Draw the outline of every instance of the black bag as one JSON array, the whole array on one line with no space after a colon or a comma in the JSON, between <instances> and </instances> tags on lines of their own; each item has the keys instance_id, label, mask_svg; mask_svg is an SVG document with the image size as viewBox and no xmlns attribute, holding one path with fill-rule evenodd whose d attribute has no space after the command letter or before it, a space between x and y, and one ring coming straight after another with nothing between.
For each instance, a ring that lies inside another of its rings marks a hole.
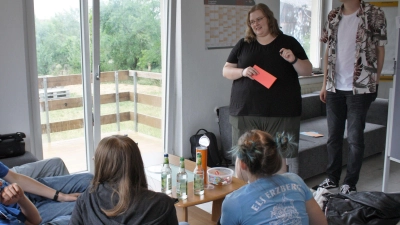
<instances>
[{"instance_id":1,"label":"black bag","mask_svg":"<svg viewBox=\"0 0 400 225\"><path fill-rule=\"evenodd\" d=\"M324 194L322 195L328 199L324 203L323 212L324 210L329 225L356 224L381 225L396 225L400 219L400 193L367 192L356 192L358 193L346 194L339 193L337 194Z\"/></svg>"},{"instance_id":2,"label":"black bag","mask_svg":"<svg viewBox=\"0 0 400 225\"><path fill-rule=\"evenodd\" d=\"M191 136L190 139L191 149L192 159L190 160L195 161L196 159L196 147L199 146L199 139L204 135L205 135L209 138L210 142L207 153L207 166L210 167L217 167L221 166L221 157L220 157L218 148L217 141L215 134L204 129L199 129L196 133L196 134ZM200 131L204 131L204 133L199 134Z\"/></svg>"},{"instance_id":3,"label":"black bag","mask_svg":"<svg viewBox=\"0 0 400 225\"><path fill-rule=\"evenodd\" d=\"M230 165L234 165L236 158L232 155L231 151L232 147L232 126L229 121L229 106L222 106L224 107L219 107L217 110L218 121L220 134L221 148L221 155L226 164Z\"/></svg>"},{"instance_id":4,"label":"black bag","mask_svg":"<svg viewBox=\"0 0 400 225\"><path fill-rule=\"evenodd\" d=\"M25 143L23 138L27 137L26 136L25 134L21 132L16 132L18 133L15 133L0 135L0 158L5 158L19 156L24 154L25 152Z\"/></svg>"}]
</instances>

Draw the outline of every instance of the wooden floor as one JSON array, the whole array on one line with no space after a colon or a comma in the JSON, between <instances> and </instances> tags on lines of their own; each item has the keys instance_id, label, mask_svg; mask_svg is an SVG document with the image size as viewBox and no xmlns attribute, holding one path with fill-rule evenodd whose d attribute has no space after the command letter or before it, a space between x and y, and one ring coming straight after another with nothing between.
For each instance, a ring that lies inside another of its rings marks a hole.
<instances>
[{"instance_id":1,"label":"wooden floor","mask_svg":"<svg viewBox=\"0 0 400 225\"><path fill-rule=\"evenodd\" d=\"M188 223L191 225L213 225L217 224L216 222L212 222L211 219L211 214L195 206L193 206L188 208ZM179 211L176 212L179 214ZM181 220L180 222L182 222ZM179 218L179 215L178 216Z\"/></svg>"},{"instance_id":2,"label":"wooden floor","mask_svg":"<svg viewBox=\"0 0 400 225\"><path fill-rule=\"evenodd\" d=\"M43 155L44 159L54 157L58 157L62 158L66 165L68 169L71 173L85 171L87 170L86 161L86 154L84 138L79 138L61 141L57 141L49 143L43 140ZM151 163L151 158L159 155L162 159L163 151L163 143L161 139L156 138L136 132L128 131L130 132L121 132L118 134L126 134L130 137L136 142L137 142L141 151L145 165L148 163ZM110 133L102 135L104 137L116 134L118 133ZM150 154L150 156L146 155Z\"/></svg>"}]
</instances>

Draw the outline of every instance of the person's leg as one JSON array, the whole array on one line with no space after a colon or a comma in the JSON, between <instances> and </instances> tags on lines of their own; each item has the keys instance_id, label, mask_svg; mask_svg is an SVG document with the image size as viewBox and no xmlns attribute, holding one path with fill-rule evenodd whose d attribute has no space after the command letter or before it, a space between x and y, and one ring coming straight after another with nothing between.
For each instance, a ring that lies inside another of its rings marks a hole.
<instances>
[{"instance_id":1,"label":"person's leg","mask_svg":"<svg viewBox=\"0 0 400 225\"><path fill-rule=\"evenodd\" d=\"M298 153L298 149L300 129L300 116L296 117L260 117L255 124L258 124L258 129L265 131L272 135L276 141L277 135L284 133L288 137L293 145L289 148L281 149L282 161L282 166L278 174L281 174L287 172L298 173L298 159L297 157ZM288 168L289 164L291 166Z\"/></svg>"},{"instance_id":2,"label":"person's leg","mask_svg":"<svg viewBox=\"0 0 400 225\"><path fill-rule=\"evenodd\" d=\"M243 134L247 131L252 129L256 129L255 125L253 124L254 122L254 118L245 116L230 116L230 123L232 126L232 146L236 146L238 144L238 140L242 134ZM235 171L236 177L245 181L246 182L248 182L248 178L246 174L247 173L242 172L239 163L238 165L238 160L233 158L232 156L232 160L235 160Z\"/></svg>"},{"instance_id":3,"label":"person's leg","mask_svg":"<svg viewBox=\"0 0 400 225\"><path fill-rule=\"evenodd\" d=\"M236 146L238 142L238 140L243 133L243 132L239 127L239 120L242 120L242 118L238 116L229 116L229 121L232 127L232 146Z\"/></svg>"},{"instance_id":4,"label":"person's leg","mask_svg":"<svg viewBox=\"0 0 400 225\"><path fill-rule=\"evenodd\" d=\"M57 217L50 221L45 223L42 223L42 225L68 225L71 218L71 215L66 215L68 216L61 216Z\"/></svg>"},{"instance_id":5,"label":"person's leg","mask_svg":"<svg viewBox=\"0 0 400 225\"><path fill-rule=\"evenodd\" d=\"M19 166L13 167L11 170L17 173L22 174L35 179L39 178L57 176L67 175L70 173L69 172L61 158L55 157L57 158L53 158L42 160L35 162L29 163Z\"/></svg>"},{"instance_id":6,"label":"person's leg","mask_svg":"<svg viewBox=\"0 0 400 225\"><path fill-rule=\"evenodd\" d=\"M45 200L37 202L34 203L39 212L42 219L42 223L45 224L50 222L54 220L58 220L58 222L53 224L68 224L69 220L68 219L67 223L63 223L63 222L67 217L65 216L71 216L76 202L57 202L50 200Z\"/></svg>"},{"instance_id":7,"label":"person's leg","mask_svg":"<svg viewBox=\"0 0 400 225\"><path fill-rule=\"evenodd\" d=\"M327 92L326 107L327 114L328 132L327 150L328 158L328 163L326 172L329 179L337 184L339 184L342 167L342 153L343 139L347 114L346 98L344 94L345 92L337 90L336 94L332 92Z\"/></svg>"},{"instance_id":8,"label":"person's leg","mask_svg":"<svg viewBox=\"0 0 400 225\"><path fill-rule=\"evenodd\" d=\"M347 172L346 176L344 180L344 184L347 184L353 187L357 184L359 178L359 174L361 169L365 146L364 141L364 131L366 120L367 113L373 99L371 94L358 94L356 95L351 95L347 97L348 112L347 115L347 140L349 145L348 158L347 168Z\"/></svg>"},{"instance_id":9,"label":"person's leg","mask_svg":"<svg viewBox=\"0 0 400 225\"><path fill-rule=\"evenodd\" d=\"M298 174L299 172L299 161L298 157L294 157L296 158L286 158L286 162L288 166L288 172L294 173Z\"/></svg>"},{"instance_id":10,"label":"person's leg","mask_svg":"<svg viewBox=\"0 0 400 225\"><path fill-rule=\"evenodd\" d=\"M80 173L82 174L77 174L62 176L40 178L38 181L54 189L59 190L64 193L81 193L85 191L88 187L93 177L93 175L89 173ZM71 215L73 209L75 205L75 202L56 202L50 199L28 193L27 194L28 198L31 200L38 209L44 223L51 221L57 217Z\"/></svg>"}]
</instances>

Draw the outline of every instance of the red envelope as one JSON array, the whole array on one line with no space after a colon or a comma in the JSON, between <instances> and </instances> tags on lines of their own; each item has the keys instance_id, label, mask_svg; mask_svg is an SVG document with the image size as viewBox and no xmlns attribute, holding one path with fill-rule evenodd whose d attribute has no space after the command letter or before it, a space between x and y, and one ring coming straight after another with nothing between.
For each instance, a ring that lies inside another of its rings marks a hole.
<instances>
[{"instance_id":1,"label":"red envelope","mask_svg":"<svg viewBox=\"0 0 400 225\"><path fill-rule=\"evenodd\" d=\"M267 88L269 89L273 84L276 80L277 78L268 72L262 69L256 65L255 64L253 68L257 70L259 74L257 75L253 75L252 77L257 81L263 85Z\"/></svg>"}]
</instances>

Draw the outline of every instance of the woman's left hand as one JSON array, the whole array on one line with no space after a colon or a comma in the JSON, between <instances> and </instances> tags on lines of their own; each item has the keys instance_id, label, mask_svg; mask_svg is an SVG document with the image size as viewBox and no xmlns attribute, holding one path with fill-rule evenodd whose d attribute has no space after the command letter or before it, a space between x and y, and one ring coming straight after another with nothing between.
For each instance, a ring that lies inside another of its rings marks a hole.
<instances>
[{"instance_id":1,"label":"woman's left hand","mask_svg":"<svg viewBox=\"0 0 400 225\"><path fill-rule=\"evenodd\" d=\"M292 62L294 61L296 57L295 56L291 50L289 49L282 48L279 52L282 58L283 58L287 61L291 63Z\"/></svg>"}]
</instances>

